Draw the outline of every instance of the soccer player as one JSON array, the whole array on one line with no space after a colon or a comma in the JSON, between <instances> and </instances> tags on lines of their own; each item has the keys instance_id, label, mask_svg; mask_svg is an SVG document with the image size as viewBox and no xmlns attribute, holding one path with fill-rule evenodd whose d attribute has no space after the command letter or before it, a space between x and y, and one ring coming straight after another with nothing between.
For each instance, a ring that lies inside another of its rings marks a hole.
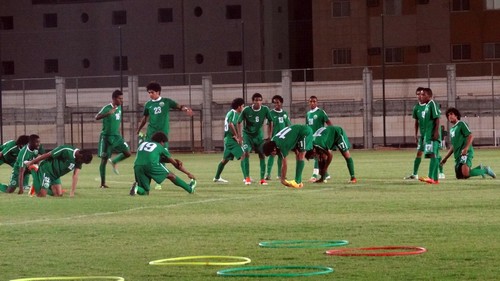
<instances>
[{"instance_id":1,"label":"soccer player","mask_svg":"<svg viewBox=\"0 0 500 281\"><path fill-rule=\"evenodd\" d=\"M288 113L282 109L283 102L283 98L279 95L273 96L272 101L274 104L274 109L270 111L272 123L272 128L273 128L272 132L271 137L277 133L284 128L291 125L291 121L290 121ZM275 156L273 155L269 155L267 163L267 171L265 179L267 180L271 180L271 172L274 164L274 160ZM278 166L278 180L281 176L282 158L278 158L277 162Z\"/></svg>"},{"instance_id":2,"label":"soccer player","mask_svg":"<svg viewBox=\"0 0 500 281\"><path fill-rule=\"evenodd\" d=\"M106 105L99 111L95 117L95 120L102 120L102 128L99 139L97 156L101 158L101 162L99 168L100 177L101 181L100 188L109 188L106 184L106 165L109 160L115 174L119 174L117 167L117 163L131 156L130 148L126 141L123 138L120 132L120 128L122 117L123 93L119 90L115 90L112 94L112 102ZM120 153L111 159L112 152L117 152Z\"/></svg>"},{"instance_id":3,"label":"soccer player","mask_svg":"<svg viewBox=\"0 0 500 281\"><path fill-rule=\"evenodd\" d=\"M193 112L192 109L184 105L180 105L175 101L169 98L161 97L161 87L158 82L152 81L146 87L150 100L145 103L144 107L143 116L140 122L136 133L137 133L139 139L149 141L154 133L159 132L163 132L168 137L170 129L170 110L180 110L185 112L189 116L193 116ZM145 136L143 138L141 130L147 122L148 124ZM155 189L161 189L160 183L158 183ZM165 143L165 144L168 149L168 143Z\"/></svg>"},{"instance_id":4,"label":"soccer player","mask_svg":"<svg viewBox=\"0 0 500 281\"><path fill-rule=\"evenodd\" d=\"M447 109L446 114L447 120L453 125L450 129L449 133L451 140L451 146L448 152L441 161L441 165L444 165L449 157L453 154L455 159L455 174L457 179L467 179L474 176L484 176L486 174L496 179L496 175L490 167L481 165L471 169L472 165L472 160L474 156L473 141L473 135L467 123L461 120L461 115L458 109L452 107L452 108Z\"/></svg>"},{"instance_id":5,"label":"soccer player","mask_svg":"<svg viewBox=\"0 0 500 281\"><path fill-rule=\"evenodd\" d=\"M130 195L149 195L151 179L158 183L160 183L167 178L173 183L182 188L191 194L195 192L196 182L195 177L184 168L182 162L179 160L172 158L166 146L168 139L164 132L156 132L151 138L151 140L142 142L139 146L134 164L134 171L135 181L130 190ZM167 169L163 162L167 162L172 164L179 170L186 174L192 181L188 184L180 178Z\"/></svg>"},{"instance_id":6,"label":"soccer player","mask_svg":"<svg viewBox=\"0 0 500 281\"><path fill-rule=\"evenodd\" d=\"M345 159L350 176L349 183L357 183L354 171L354 163L349 151L351 145L345 131L340 126L330 126L326 127L323 127L317 130L313 135L313 149L306 153L306 159L317 158L319 163L319 172L320 178L315 182L324 182L326 179L326 172L333 158L332 150L338 148Z\"/></svg>"},{"instance_id":7,"label":"soccer player","mask_svg":"<svg viewBox=\"0 0 500 281\"><path fill-rule=\"evenodd\" d=\"M23 146L24 147L29 141L29 136L27 135L21 135L15 141L13 140L6 141L6 142L0 145L0 165L6 163L10 166L13 167L14 164L17 159L19 152Z\"/></svg>"},{"instance_id":8,"label":"soccer player","mask_svg":"<svg viewBox=\"0 0 500 281\"><path fill-rule=\"evenodd\" d=\"M326 112L322 109L317 106L318 102L318 98L314 95L309 98L309 102L310 110L306 114L306 124L311 128L314 133L320 128L325 126L323 125L331 126L332 124ZM309 181L314 182L317 180L319 171L318 159L314 159L314 165L313 174ZM328 179L330 175L326 174L326 179Z\"/></svg>"},{"instance_id":9,"label":"soccer player","mask_svg":"<svg viewBox=\"0 0 500 281\"><path fill-rule=\"evenodd\" d=\"M232 101L231 110L226 114L224 122L224 150L222 159L218 164L215 176L213 180L214 182L223 183L229 182L221 177L221 174L224 169L225 165L231 160L235 158L239 160L243 156L243 151L241 146L242 142L242 136L238 132L237 127L237 123L239 116L242 111L244 107L244 100L241 98L237 98Z\"/></svg>"},{"instance_id":10,"label":"soccer player","mask_svg":"<svg viewBox=\"0 0 500 281\"><path fill-rule=\"evenodd\" d=\"M253 149L258 154L260 162L260 185L267 185L265 178L266 165L265 161L265 157L262 151L262 145L264 141L262 128L265 120L268 119L268 135L270 139L272 128L270 109L266 106L262 104L263 96L259 93L254 93L252 97L252 105L244 108L238 119L238 134L243 136L243 144L242 146L244 153L241 159L241 168L244 178L245 185L251 185L251 180L249 175L250 165L249 159L250 153ZM243 129L241 128L243 122Z\"/></svg>"},{"instance_id":11,"label":"soccer player","mask_svg":"<svg viewBox=\"0 0 500 281\"><path fill-rule=\"evenodd\" d=\"M33 134L29 136L29 140L28 144L23 147L18 154L17 158L13 166L12 172L10 180L9 185L0 184L0 191L8 193L13 193L18 186L19 188L18 194L23 194L24 190L22 189L25 187L29 187L29 177L30 173L24 163L32 160L37 157L40 153L44 153L44 149L40 145L40 140L39 135Z\"/></svg>"},{"instance_id":12,"label":"soccer player","mask_svg":"<svg viewBox=\"0 0 500 281\"><path fill-rule=\"evenodd\" d=\"M145 124L148 123L145 139L147 141L151 140L152 135L157 132L163 132L168 137L170 125L169 123L170 111L175 109L183 111L189 116L193 116L193 111L188 107L184 105L180 105L175 101L169 98L161 97L161 87L159 83L155 82L150 82L146 87L150 100L145 103L144 107L143 116L140 122L137 131L138 136Z\"/></svg>"},{"instance_id":13,"label":"soccer player","mask_svg":"<svg viewBox=\"0 0 500 281\"><path fill-rule=\"evenodd\" d=\"M60 178L70 172L73 171L70 197L74 197L75 192L78 181L80 171L82 168L83 164L88 164L91 162L93 157L91 151L87 150L81 150L70 145L60 145L49 152L45 153L26 163L26 165L31 171L33 178L33 187L37 196L39 197L54 196L58 197L63 195L61 179Z\"/></svg>"},{"instance_id":14,"label":"soccer player","mask_svg":"<svg viewBox=\"0 0 500 281\"><path fill-rule=\"evenodd\" d=\"M424 129L423 134L423 139L424 153L426 158L430 158L429 172L427 177L419 177L419 180L431 184L439 184L438 174L440 162L439 156L440 140L440 127L439 120L441 113L438 105L434 102L432 90L429 88L424 88L421 93L421 101L426 104L426 107L422 113L422 117L421 121Z\"/></svg>"},{"instance_id":15,"label":"soccer player","mask_svg":"<svg viewBox=\"0 0 500 281\"><path fill-rule=\"evenodd\" d=\"M425 111L427 107L427 104L422 102L423 87L418 87L416 90L416 95L418 102L413 108L412 112L412 116L415 121L414 124L414 134L415 140L417 147L417 151L416 156L413 163L413 173L405 178L409 180L411 179L418 180L418 171L422 160L423 150L424 152L423 139L424 135L423 120L425 115Z\"/></svg>"},{"instance_id":16,"label":"soccer player","mask_svg":"<svg viewBox=\"0 0 500 281\"><path fill-rule=\"evenodd\" d=\"M273 136L271 140L263 144L263 149L265 156L276 155L282 159L281 178L281 183L288 187L299 188L303 188L302 177L302 173L305 165L304 160L306 151L313 149L313 134L312 130L309 126L298 124L286 127ZM292 149L296 155L296 171L294 180L289 181L286 179L287 171L287 161L286 157Z\"/></svg>"}]
</instances>

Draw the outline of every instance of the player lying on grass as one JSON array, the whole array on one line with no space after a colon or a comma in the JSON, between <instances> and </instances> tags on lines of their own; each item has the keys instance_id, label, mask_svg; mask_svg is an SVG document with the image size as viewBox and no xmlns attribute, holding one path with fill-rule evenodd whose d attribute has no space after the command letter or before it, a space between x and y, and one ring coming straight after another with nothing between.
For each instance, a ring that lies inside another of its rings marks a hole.
<instances>
[{"instance_id":1,"label":"player lying on grass","mask_svg":"<svg viewBox=\"0 0 500 281\"><path fill-rule=\"evenodd\" d=\"M457 179L467 179L474 176L484 176L486 174L496 179L496 175L490 167L481 165L472 169L472 160L474 156L474 151L472 143L473 141L473 135L466 122L460 120L461 116L460 112L455 108L449 108L446 112L447 120L454 126L450 128L451 147L446 155L439 164L444 165L449 157L453 154L455 159L455 173Z\"/></svg>"},{"instance_id":2,"label":"player lying on grass","mask_svg":"<svg viewBox=\"0 0 500 281\"><path fill-rule=\"evenodd\" d=\"M130 195L149 195L151 180L153 180L157 183L161 183L167 178L176 185L182 188L191 194L195 192L196 182L195 177L188 171L184 168L182 163L180 160L172 158L166 146L168 139L165 133L161 132L155 132L151 138L151 141L144 141L138 148L134 165L134 171L135 181L130 190ZM188 184L169 170L167 168L163 163L169 163L173 164L175 168L184 173L191 179L191 182Z\"/></svg>"},{"instance_id":3,"label":"player lying on grass","mask_svg":"<svg viewBox=\"0 0 500 281\"><path fill-rule=\"evenodd\" d=\"M354 163L349 153L350 144L349 140L343 128L336 126L326 126L318 129L313 135L313 149L307 152L305 156L308 160L316 158L318 159L319 174L320 178L314 182L318 183L325 182L328 175L327 171L333 157L332 150L338 149L344 157L350 176L349 183L355 183L357 182L354 171Z\"/></svg>"},{"instance_id":4,"label":"player lying on grass","mask_svg":"<svg viewBox=\"0 0 500 281\"><path fill-rule=\"evenodd\" d=\"M26 162L26 167L31 170L33 178L33 187L35 192L38 197L44 197L48 195L53 196L62 196L63 194L61 182L60 178L71 171L73 171L72 182L70 194L70 197L73 197L75 192L78 181L79 173L83 164L89 164L92 160L92 153L88 150L81 150L69 145L62 145L55 148L51 151L43 154L30 161Z\"/></svg>"},{"instance_id":5,"label":"player lying on grass","mask_svg":"<svg viewBox=\"0 0 500 281\"><path fill-rule=\"evenodd\" d=\"M272 155L277 156L282 159L281 180L282 184L288 187L299 188L303 188L302 177L302 173L305 165L304 160L306 151L312 149L312 129L306 125L301 125L297 124L285 128L280 131L267 142L263 146L263 151L266 156ZM287 156L290 151L294 151L296 155L296 168L295 179L290 181L286 180L287 168Z\"/></svg>"}]
</instances>

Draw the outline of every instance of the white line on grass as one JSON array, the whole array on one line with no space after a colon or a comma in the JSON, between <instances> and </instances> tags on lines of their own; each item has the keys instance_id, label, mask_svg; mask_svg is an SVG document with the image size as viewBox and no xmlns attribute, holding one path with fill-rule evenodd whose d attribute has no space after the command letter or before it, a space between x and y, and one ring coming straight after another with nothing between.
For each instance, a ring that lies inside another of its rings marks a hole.
<instances>
[{"instance_id":1,"label":"white line on grass","mask_svg":"<svg viewBox=\"0 0 500 281\"><path fill-rule=\"evenodd\" d=\"M236 197L231 197L212 199L202 200L200 201L184 202L168 205L164 205L146 206L129 209L122 210L110 212L105 212L89 214L58 218L44 218L33 220L22 221L4 222L0 222L0 226L4 226L19 225L39 223L70 220L110 215L135 211L147 209L158 209L175 207L194 204L200 204L209 203L228 200L236 200L243 199L264 197L270 195L279 194L277 193L269 193L267 194L261 194L252 196ZM325 189L306 190L301 192L317 192L327 190L332 190L329 188L323 188Z\"/></svg>"}]
</instances>

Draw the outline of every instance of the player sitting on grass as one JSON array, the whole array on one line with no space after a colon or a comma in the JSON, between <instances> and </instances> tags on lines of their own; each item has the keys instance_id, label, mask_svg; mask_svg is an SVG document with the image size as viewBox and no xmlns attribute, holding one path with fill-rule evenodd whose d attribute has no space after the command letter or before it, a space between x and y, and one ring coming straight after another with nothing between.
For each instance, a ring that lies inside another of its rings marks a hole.
<instances>
[{"instance_id":1,"label":"player sitting on grass","mask_svg":"<svg viewBox=\"0 0 500 281\"><path fill-rule=\"evenodd\" d=\"M349 153L350 144L349 140L343 128L336 126L326 126L318 129L313 135L313 149L307 152L305 157L309 160L316 158L318 159L319 174L320 178L314 182L319 183L326 182L328 168L333 158L332 150L337 149L337 147L345 159L350 176L349 183L357 183L354 171L354 163Z\"/></svg>"},{"instance_id":2,"label":"player sitting on grass","mask_svg":"<svg viewBox=\"0 0 500 281\"><path fill-rule=\"evenodd\" d=\"M281 180L282 184L288 187L299 188L303 188L302 177L302 173L305 165L304 160L306 151L312 149L312 129L305 125L296 124L285 128L280 131L267 142L263 146L263 151L266 156L275 155L282 159ZM295 179L290 181L286 180L287 166L287 158L288 153L293 150L296 155L296 168Z\"/></svg>"},{"instance_id":3,"label":"player sitting on grass","mask_svg":"<svg viewBox=\"0 0 500 281\"><path fill-rule=\"evenodd\" d=\"M155 132L151 138L151 141L144 141L138 148L134 165L134 169L135 181L130 190L130 195L133 196L137 194L142 195L149 195L151 179L157 183L161 183L167 178L176 185L179 186L191 194L195 192L196 182L195 177L183 167L182 161L172 158L166 146L168 139L165 133L161 132ZM168 170L164 163L165 162L173 164L175 168L184 173L191 179L190 185Z\"/></svg>"},{"instance_id":4,"label":"player sitting on grass","mask_svg":"<svg viewBox=\"0 0 500 281\"><path fill-rule=\"evenodd\" d=\"M472 143L473 141L473 136L466 122L460 120L461 116L460 112L455 108L449 108L446 112L446 116L449 122L454 126L450 128L451 147L446 155L439 164L444 165L449 157L453 154L455 159L455 173L457 179L467 179L474 176L484 176L486 174L496 179L496 175L490 167L481 165L472 169L472 160L474 156L474 151Z\"/></svg>"}]
</instances>

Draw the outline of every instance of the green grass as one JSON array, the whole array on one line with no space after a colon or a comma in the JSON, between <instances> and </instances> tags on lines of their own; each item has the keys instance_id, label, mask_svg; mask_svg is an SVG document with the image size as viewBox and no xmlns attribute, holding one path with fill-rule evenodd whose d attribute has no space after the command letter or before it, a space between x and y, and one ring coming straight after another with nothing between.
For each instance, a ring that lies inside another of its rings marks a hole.
<instances>
[{"instance_id":1,"label":"green grass","mask_svg":"<svg viewBox=\"0 0 500 281\"><path fill-rule=\"evenodd\" d=\"M249 187L244 186L238 161L231 161L222 175L230 184L213 184L212 179L221 154L175 154L199 180L196 194L191 195L169 182L163 183L163 190L152 190L150 196L129 197L128 192L133 179L132 158L119 164L121 175L114 175L108 165L108 183L111 189L99 190L98 159L83 169L75 198L31 198L27 196L0 194L0 280L8 280L25 277L111 275L123 277L128 280L219 280L226 277L217 276L215 271L232 266L150 266L149 261L174 257L204 255L244 256L252 259L251 266L272 265L304 265L333 267L336 272L326 275L295 278L311 280L497 280L500 275L500 191L498 180L476 178L464 181L454 179L452 161L444 168L447 178L438 185L430 185L401 179L412 170L415 150L365 151L353 150L352 154L359 183L355 185L347 185L348 175L344 160L337 152L330 170L333 179L326 184L306 184L302 190L285 189L274 179L267 188L254 184ZM428 252L420 255L391 257L338 257L325 255L326 248L272 249L258 247L259 242L270 240L349 240L347 247L363 247L397 245L426 247ZM494 170L499 171L500 149L476 149L475 163L491 164ZM255 180L258 176L257 156L251 155L251 174ZM5 165L0 168L0 175L6 182L11 170ZM423 160L419 174L426 175L429 161ZM313 164L307 162L303 178L309 178ZM233 277L234 280L262 280L267 278ZM69 188L71 177L66 175L62 184ZM294 174L293 156L288 172ZM278 277L272 280L289 280Z\"/></svg>"}]
</instances>

